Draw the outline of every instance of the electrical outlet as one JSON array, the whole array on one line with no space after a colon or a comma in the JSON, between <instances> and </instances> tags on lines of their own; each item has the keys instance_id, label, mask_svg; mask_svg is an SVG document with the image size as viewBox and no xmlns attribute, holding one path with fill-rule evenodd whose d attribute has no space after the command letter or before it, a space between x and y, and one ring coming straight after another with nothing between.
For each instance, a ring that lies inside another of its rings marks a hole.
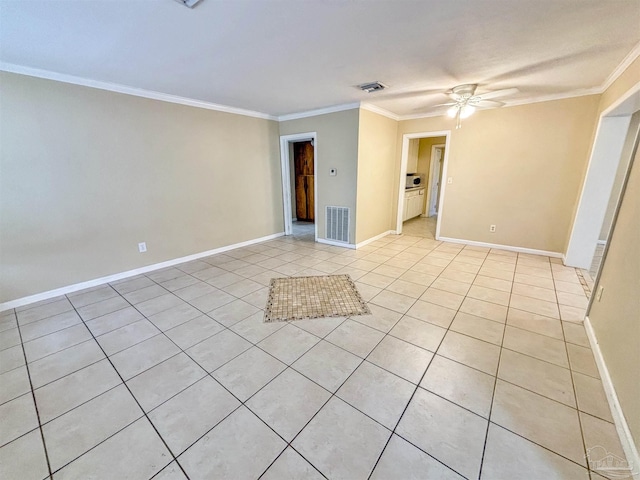
<instances>
[{"instance_id":1,"label":"electrical outlet","mask_svg":"<svg viewBox=\"0 0 640 480\"><path fill-rule=\"evenodd\" d=\"M597 301L600 302L603 294L604 288L604 286L599 286L597 294Z\"/></svg>"},{"instance_id":2,"label":"electrical outlet","mask_svg":"<svg viewBox=\"0 0 640 480\"><path fill-rule=\"evenodd\" d=\"M147 251L147 249L146 242L142 242L138 244L138 248L140 253L143 253Z\"/></svg>"},{"instance_id":3,"label":"electrical outlet","mask_svg":"<svg viewBox=\"0 0 640 480\"><path fill-rule=\"evenodd\" d=\"M336 176L337 174L337 169L335 168L331 168L329 172L329 175L332 176Z\"/></svg>"},{"instance_id":4,"label":"electrical outlet","mask_svg":"<svg viewBox=\"0 0 640 480\"><path fill-rule=\"evenodd\" d=\"M496 225L490 225L489 231L492 233L495 233L496 231Z\"/></svg>"}]
</instances>

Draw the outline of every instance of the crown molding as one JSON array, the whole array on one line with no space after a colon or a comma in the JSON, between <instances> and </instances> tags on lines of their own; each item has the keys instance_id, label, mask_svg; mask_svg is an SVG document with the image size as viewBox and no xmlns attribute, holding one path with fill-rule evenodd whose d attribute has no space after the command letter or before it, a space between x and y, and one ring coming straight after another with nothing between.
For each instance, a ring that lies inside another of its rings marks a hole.
<instances>
[{"instance_id":1,"label":"crown molding","mask_svg":"<svg viewBox=\"0 0 640 480\"><path fill-rule=\"evenodd\" d=\"M167 102L228 113L269 120L279 120L276 116L270 115L265 113L222 105L164 93L132 87L125 85L99 81L71 75L4 62L0 62L0 71L19 74L34 77L46 79L119 93Z\"/></svg>"},{"instance_id":2,"label":"crown molding","mask_svg":"<svg viewBox=\"0 0 640 480\"><path fill-rule=\"evenodd\" d=\"M600 88L602 93L612 85L618 78L640 55L640 41L624 58L621 62L611 73L604 82Z\"/></svg>"},{"instance_id":3,"label":"crown molding","mask_svg":"<svg viewBox=\"0 0 640 480\"><path fill-rule=\"evenodd\" d=\"M363 102L360 104L360 108L366 110L373 112L391 119L397 121L400 119L400 116L390 111L367 102Z\"/></svg>"},{"instance_id":4,"label":"crown molding","mask_svg":"<svg viewBox=\"0 0 640 480\"><path fill-rule=\"evenodd\" d=\"M323 108L317 109L295 113L278 116L277 120L281 122L284 121L292 120L310 117L326 114L349 110L356 109L360 107L360 102L344 104Z\"/></svg>"}]
</instances>

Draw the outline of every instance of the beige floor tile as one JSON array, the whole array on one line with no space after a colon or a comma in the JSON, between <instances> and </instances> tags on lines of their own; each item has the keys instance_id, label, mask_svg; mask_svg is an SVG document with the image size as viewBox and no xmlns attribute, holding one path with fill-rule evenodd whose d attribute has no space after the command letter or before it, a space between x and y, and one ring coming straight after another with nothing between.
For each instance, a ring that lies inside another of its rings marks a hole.
<instances>
[{"instance_id":1,"label":"beige floor tile","mask_svg":"<svg viewBox=\"0 0 640 480\"><path fill-rule=\"evenodd\" d=\"M415 385L370 363L365 361L354 372L336 393L337 396L391 430L393 430L410 399L415 389Z\"/></svg>"},{"instance_id":2,"label":"beige floor tile","mask_svg":"<svg viewBox=\"0 0 640 480\"><path fill-rule=\"evenodd\" d=\"M421 300L447 308L457 310L464 299L464 296L442 290L438 290L432 286L419 298Z\"/></svg>"},{"instance_id":3,"label":"beige floor tile","mask_svg":"<svg viewBox=\"0 0 640 480\"><path fill-rule=\"evenodd\" d=\"M589 475L586 469L499 426L490 423L482 471L481 479L490 480L501 478L513 480L547 479L558 478L589 480Z\"/></svg>"},{"instance_id":4,"label":"beige floor tile","mask_svg":"<svg viewBox=\"0 0 640 480\"><path fill-rule=\"evenodd\" d=\"M456 315L456 310L420 300L418 300L406 313L408 316L437 325L444 328L448 328Z\"/></svg>"},{"instance_id":5,"label":"beige floor tile","mask_svg":"<svg viewBox=\"0 0 640 480\"><path fill-rule=\"evenodd\" d=\"M582 465L586 465L577 410L537 394L498 379L494 399L491 421Z\"/></svg>"},{"instance_id":6,"label":"beige floor tile","mask_svg":"<svg viewBox=\"0 0 640 480\"><path fill-rule=\"evenodd\" d=\"M159 283L162 287L171 292L176 292L187 287L203 283L202 281L196 278L191 275L184 275L179 277ZM204 264L208 266L204 268L209 268L208 264Z\"/></svg>"},{"instance_id":7,"label":"beige floor tile","mask_svg":"<svg viewBox=\"0 0 640 480\"><path fill-rule=\"evenodd\" d=\"M513 293L519 295L546 301L554 303L557 302L556 294L553 289L545 288L516 282L513 285Z\"/></svg>"},{"instance_id":8,"label":"beige floor tile","mask_svg":"<svg viewBox=\"0 0 640 480\"><path fill-rule=\"evenodd\" d=\"M19 367L25 364L25 358L23 350L23 346L19 345L0 351L0 374L4 373Z\"/></svg>"},{"instance_id":9,"label":"beige floor tile","mask_svg":"<svg viewBox=\"0 0 640 480\"><path fill-rule=\"evenodd\" d=\"M607 454L612 454L619 459L626 460L625 454L620 442L615 425L600 419L584 413L580 413L580 418L584 438L584 442L591 468L603 476L612 479L621 478L621 472L610 472L605 469L597 468L597 462L604 460Z\"/></svg>"},{"instance_id":10,"label":"beige floor tile","mask_svg":"<svg viewBox=\"0 0 640 480\"><path fill-rule=\"evenodd\" d=\"M558 303L560 304L577 308L586 309L588 305L588 299L584 293L576 295L577 294L562 292L557 292Z\"/></svg>"},{"instance_id":11,"label":"beige floor tile","mask_svg":"<svg viewBox=\"0 0 640 480\"><path fill-rule=\"evenodd\" d=\"M179 348L164 335L158 335L149 339L137 344L110 357L110 360L125 381L146 370L173 356L180 352Z\"/></svg>"},{"instance_id":12,"label":"beige floor tile","mask_svg":"<svg viewBox=\"0 0 640 480\"><path fill-rule=\"evenodd\" d=\"M225 330L197 344L187 350L186 353L202 366L206 371L211 372L250 348L252 344L243 338L229 330Z\"/></svg>"},{"instance_id":13,"label":"beige floor tile","mask_svg":"<svg viewBox=\"0 0 640 480\"><path fill-rule=\"evenodd\" d=\"M184 272L174 267L168 267L162 269L151 272L146 274L147 277L155 282L161 282L173 279L178 277L184 275Z\"/></svg>"},{"instance_id":14,"label":"beige floor tile","mask_svg":"<svg viewBox=\"0 0 640 480\"><path fill-rule=\"evenodd\" d=\"M511 293L513 283L509 280L505 280L482 275L478 275L474 281L474 285L476 285L501 291Z\"/></svg>"},{"instance_id":15,"label":"beige floor tile","mask_svg":"<svg viewBox=\"0 0 640 480\"><path fill-rule=\"evenodd\" d=\"M82 321L75 311L69 311L41 320L32 322L21 327L19 336L17 329L0 334L3 338L4 342L8 342L4 348L20 344L20 337L21 335L23 343L78 324ZM13 338L7 338L9 333L14 333Z\"/></svg>"},{"instance_id":16,"label":"beige floor tile","mask_svg":"<svg viewBox=\"0 0 640 480\"><path fill-rule=\"evenodd\" d=\"M565 345L563 341L517 328L507 326L502 347L521 353L552 363L565 368L569 367Z\"/></svg>"},{"instance_id":17,"label":"beige floor tile","mask_svg":"<svg viewBox=\"0 0 640 480\"><path fill-rule=\"evenodd\" d=\"M38 419L35 407L31 393L28 393L0 405L0 446L4 445L24 434L38 427Z\"/></svg>"},{"instance_id":18,"label":"beige floor tile","mask_svg":"<svg viewBox=\"0 0 640 480\"><path fill-rule=\"evenodd\" d=\"M560 317L557 303L550 302L516 294L511 295L510 307L553 318L559 319Z\"/></svg>"},{"instance_id":19,"label":"beige floor tile","mask_svg":"<svg viewBox=\"0 0 640 480\"><path fill-rule=\"evenodd\" d=\"M526 274L520 273L516 273L514 277L514 283L518 283L543 288L550 289L554 289L554 283L553 279L546 277L542 277Z\"/></svg>"},{"instance_id":20,"label":"beige floor tile","mask_svg":"<svg viewBox=\"0 0 640 480\"><path fill-rule=\"evenodd\" d=\"M566 322L562 322L562 326L566 342L585 347L590 348L590 344L584 326L581 324Z\"/></svg>"},{"instance_id":21,"label":"beige floor tile","mask_svg":"<svg viewBox=\"0 0 640 480\"><path fill-rule=\"evenodd\" d=\"M150 478L167 465L173 459L147 419L142 418L99 445L59 471L55 476L56 480L60 479L97 478Z\"/></svg>"},{"instance_id":22,"label":"beige floor tile","mask_svg":"<svg viewBox=\"0 0 640 480\"><path fill-rule=\"evenodd\" d=\"M39 430L35 430L27 434L0 448L0 478L27 480L41 480L48 477L49 474L41 434Z\"/></svg>"},{"instance_id":23,"label":"beige floor tile","mask_svg":"<svg viewBox=\"0 0 640 480\"><path fill-rule=\"evenodd\" d=\"M244 402L253 395L286 368L285 364L254 346L212 373L212 376L239 399Z\"/></svg>"},{"instance_id":24,"label":"beige floor tile","mask_svg":"<svg viewBox=\"0 0 640 480\"><path fill-rule=\"evenodd\" d=\"M205 376L206 372L185 354L181 353L164 361L127 381L127 385L144 410L148 412Z\"/></svg>"},{"instance_id":25,"label":"beige floor tile","mask_svg":"<svg viewBox=\"0 0 640 480\"><path fill-rule=\"evenodd\" d=\"M448 292L453 293L459 295L466 295L468 291L471 286L470 284L442 277L438 277L431 285L431 287L439 290Z\"/></svg>"},{"instance_id":26,"label":"beige floor tile","mask_svg":"<svg viewBox=\"0 0 640 480\"><path fill-rule=\"evenodd\" d=\"M190 304L201 312L208 313L212 312L212 311L227 305L236 300L235 297L221 290L216 291L211 293L194 299L189 302Z\"/></svg>"},{"instance_id":27,"label":"beige floor tile","mask_svg":"<svg viewBox=\"0 0 640 480\"><path fill-rule=\"evenodd\" d=\"M93 334L95 336L101 335L145 318L133 307L129 307L99 317L86 322L86 325Z\"/></svg>"},{"instance_id":28,"label":"beige floor tile","mask_svg":"<svg viewBox=\"0 0 640 480\"><path fill-rule=\"evenodd\" d=\"M364 359L376 346L384 336L382 332L353 321L348 319L324 338L326 340Z\"/></svg>"},{"instance_id":29,"label":"beige floor tile","mask_svg":"<svg viewBox=\"0 0 640 480\"><path fill-rule=\"evenodd\" d=\"M613 422L611 411L601 380L577 372L573 372L573 377L577 399L578 409L591 415L601 418L609 422Z\"/></svg>"},{"instance_id":30,"label":"beige floor tile","mask_svg":"<svg viewBox=\"0 0 640 480\"><path fill-rule=\"evenodd\" d=\"M556 339L563 340L563 329L560 321L559 320L512 308L509 308L507 316L507 324L514 327L555 338Z\"/></svg>"},{"instance_id":31,"label":"beige floor tile","mask_svg":"<svg viewBox=\"0 0 640 480\"><path fill-rule=\"evenodd\" d=\"M451 330L497 345L501 345L505 326L503 323L489 320L462 312L458 312L453 322L450 327Z\"/></svg>"},{"instance_id":32,"label":"beige floor tile","mask_svg":"<svg viewBox=\"0 0 640 480\"><path fill-rule=\"evenodd\" d=\"M339 399L334 397L318 413L293 442L292 446L313 464L328 478L365 478L370 474L391 433L391 432ZM352 452L346 456L344 452Z\"/></svg>"},{"instance_id":33,"label":"beige floor tile","mask_svg":"<svg viewBox=\"0 0 640 480\"><path fill-rule=\"evenodd\" d=\"M488 419L491 406L495 377L491 376L462 364L453 361L436 354L419 386Z\"/></svg>"},{"instance_id":34,"label":"beige floor tile","mask_svg":"<svg viewBox=\"0 0 640 480\"><path fill-rule=\"evenodd\" d=\"M292 369L287 369L279 375L248 401L246 405L259 417L287 441L291 441L332 395L329 392L306 378Z\"/></svg>"},{"instance_id":35,"label":"beige floor tile","mask_svg":"<svg viewBox=\"0 0 640 480\"><path fill-rule=\"evenodd\" d=\"M291 324L286 324L285 326L261 341L258 345L261 349L272 355L289 366L292 363L309 350L321 339Z\"/></svg>"},{"instance_id":36,"label":"beige floor tile","mask_svg":"<svg viewBox=\"0 0 640 480\"><path fill-rule=\"evenodd\" d=\"M572 322L581 323L584 321L586 314L586 310L583 308L576 307L564 305L559 305L560 314L560 318L564 321L568 321Z\"/></svg>"},{"instance_id":37,"label":"beige floor tile","mask_svg":"<svg viewBox=\"0 0 640 480\"><path fill-rule=\"evenodd\" d=\"M300 455L289 446L269 468L261 478L263 480L301 479L316 480L322 480L324 477L310 464Z\"/></svg>"},{"instance_id":38,"label":"beige floor tile","mask_svg":"<svg viewBox=\"0 0 640 480\"><path fill-rule=\"evenodd\" d=\"M61 313L73 310L72 304L65 298L59 298L58 300L52 301L17 312L18 325L23 326L35 321L41 320Z\"/></svg>"},{"instance_id":39,"label":"beige floor tile","mask_svg":"<svg viewBox=\"0 0 640 480\"><path fill-rule=\"evenodd\" d=\"M40 420L43 424L65 413L83 403L107 391L121 383L120 378L109 362L105 359L76 372L61 378L34 391L38 408Z\"/></svg>"},{"instance_id":40,"label":"beige floor tile","mask_svg":"<svg viewBox=\"0 0 640 480\"><path fill-rule=\"evenodd\" d=\"M328 317L324 318L295 320L295 326L321 338L323 338L345 321L345 317ZM363 316L356 317L360 320ZM370 310L374 310L370 304ZM279 323L278 321L273 323ZM359 323L365 323L364 321Z\"/></svg>"},{"instance_id":41,"label":"beige floor tile","mask_svg":"<svg viewBox=\"0 0 640 480\"><path fill-rule=\"evenodd\" d=\"M556 292L564 292L579 295L584 295L584 288L579 283L567 282L555 279L554 283Z\"/></svg>"},{"instance_id":42,"label":"beige floor tile","mask_svg":"<svg viewBox=\"0 0 640 480\"><path fill-rule=\"evenodd\" d=\"M344 350L325 341L321 341L292 365L294 369L330 391L335 392L351 373L355 370L362 360L358 357Z\"/></svg>"},{"instance_id":43,"label":"beige floor tile","mask_svg":"<svg viewBox=\"0 0 640 480\"><path fill-rule=\"evenodd\" d=\"M81 307L104 300L118 296L118 292L106 284L105 286L100 286L89 291L80 292L76 292L68 295L68 298L75 308Z\"/></svg>"},{"instance_id":44,"label":"beige floor tile","mask_svg":"<svg viewBox=\"0 0 640 480\"><path fill-rule=\"evenodd\" d=\"M427 287L400 279L398 279L388 286L387 285L387 290L404 295L417 299L419 297L426 291Z\"/></svg>"},{"instance_id":45,"label":"beige floor tile","mask_svg":"<svg viewBox=\"0 0 640 480\"><path fill-rule=\"evenodd\" d=\"M208 338L224 329L219 323L204 314L167 331L164 333L181 349L185 350L198 343L203 340Z\"/></svg>"},{"instance_id":46,"label":"beige floor tile","mask_svg":"<svg viewBox=\"0 0 640 480\"><path fill-rule=\"evenodd\" d=\"M170 293L166 293L157 297L147 300L136 305L136 307L144 316L148 317L155 314L183 304L185 302L178 297Z\"/></svg>"},{"instance_id":47,"label":"beige floor tile","mask_svg":"<svg viewBox=\"0 0 640 480\"><path fill-rule=\"evenodd\" d=\"M148 287L154 285L153 281L145 276L139 276L137 277L125 279L111 283L111 286L121 295L133 292L133 291Z\"/></svg>"},{"instance_id":48,"label":"beige floor tile","mask_svg":"<svg viewBox=\"0 0 640 480\"><path fill-rule=\"evenodd\" d=\"M573 372L577 372L596 378L600 378L598 370L591 349L571 344L566 345L568 353L570 366Z\"/></svg>"},{"instance_id":49,"label":"beige floor tile","mask_svg":"<svg viewBox=\"0 0 640 480\"><path fill-rule=\"evenodd\" d=\"M433 353L403 341L390 336L386 336L367 358L368 361L393 373L415 384L419 382L433 356Z\"/></svg>"},{"instance_id":50,"label":"beige floor tile","mask_svg":"<svg viewBox=\"0 0 640 480\"><path fill-rule=\"evenodd\" d=\"M511 282L514 278L514 274L512 271L504 270L483 266L478 272L479 275Z\"/></svg>"},{"instance_id":51,"label":"beige floor tile","mask_svg":"<svg viewBox=\"0 0 640 480\"><path fill-rule=\"evenodd\" d=\"M31 391L28 372L27 371L26 366L21 366L0 375L0 405L22 395Z\"/></svg>"},{"instance_id":52,"label":"beige floor tile","mask_svg":"<svg viewBox=\"0 0 640 480\"><path fill-rule=\"evenodd\" d=\"M492 269L501 270L512 273L515 271L516 265L510 262L503 259L497 260L492 256L491 258L487 258L483 264L483 268L488 268Z\"/></svg>"},{"instance_id":53,"label":"beige floor tile","mask_svg":"<svg viewBox=\"0 0 640 480\"><path fill-rule=\"evenodd\" d=\"M127 293L122 295L127 301L134 305L160 296L168 292L162 286L155 284L150 285L150 286Z\"/></svg>"},{"instance_id":54,"label":"beige floor tile","mask_svg":"<svg viewBox=\"0 0 640 480\"><path fill-rule=\"evenodd\" d=\"M97 341L108 356L115 354L145 340L157 335L161 334L160 330L153 324L147 320L143 319L112 331L96 338Z\"/></svg>"},{"instance_id":55,"label":"beige floor tile","mask_svg":"<svg viewBox=\"0 0 640 480\"><path fill-rule=\"evenodd\" d=\"M516 273L519 273L537 277L551 279L552 277L551 269L549 267L545 268L541 268L524 265L516 265Z\"/></svg>"},{"instance_id":56,"label":"beige floor tile","mask_svg":"<svg viewBox=\"0 0 640 480\"><path fill-rule=\"evenodd\" d=\"M394 434L391 438L382 455L371 477L372 480L407 479L417 479L430 478L446 480L460 480L464 478L442 464L406 441Z\"/></svg>"},{"instance_id":57,"label":"beige floor tile","mask_svg":"<svg viewBox=\"0 0 640 480\"><path fill-rule=\"evenodd\" d=\"M467 478L477 478L479 474L487 425L487 420L480 417L450 402L422 389L418 389L401 420L397 430L398 435L404 438Z\"/></svg>"},{"instance_id":58,"label":"beige floor tile","mask_svg":"<svg viewBox=\"0 0 640 480\"><path fill-rule=\"evenodd\" d=\"M509 304L510 293L481 286L473 285L467 294L467 297L473 298L484 301L501 305L508 306Z\"/></svg>"},{"instance_id":59,"label":"beige floor tile","mask_svg":"<svg viewBox=\"0 0 640 480\"><path fill-rule=\"evenodd\" d=\"M180 463L191 478L258 478L286 447L286 443L246 408L241 406L186 451L180 458Z\"/></svg>"},{"instance_id":60,"label":"beige floor tile","mask_svg":"<svg viewBox=\"0 0 640 480\"><path fill-rule=\"evenodd\" d=\"M174 454L178 455L211 429L234 410L242 404L214 380L209 377L205 377L168 400L150 413L149 418Z\"/></svg>"},{"instance_id":61,"label":"beige floor tile","mask_svg":"<svg viewBox=\"0 0 640 480\"><path fill-rule=\"evenodd\" d=\"M97 343L92 339L58 352L31 363L29 367L31 380L34 388L38 388L44 385L99 361L105 358L104 354Z\"/></svg>"},{"instance_id":62,"label":"beige floor tile","mask_svg":"<svg viewBox=\"0 0 640 480\"><path fill-rule=\"evenodd\" d=\"M502 352L498 374L498 378L517 385L539 394L575 408L576 403L570 371L565 368L512 351L505 349Z\"/></svg>"},{"instance_id":63,"label":"beige floor tile","mask_svg":"<svg viewBox=\"0 0 640 480\"><path fill-rule=\"evenodd\" d=\"M31 341L23 344L24 349L28 362L32 362L63 350L70 347L86 341L93 338L84 324L79 324L59 331ZM6 352L12 349L9 349L2 352Z\"/></svg>"},{"instance_id":64,"label":"beige floor tile","mask_svg":"<svg viewBox=\"0 0 640 480\"><path fill-rule=\"evenodd\" d=\"M383 291L371 299L370 302L388 309L401 313L406 313L412 305L416 302L415 298L410 297L385 290Z\"/></svg>"},{"instance_id":65,"label":"beige floor tile","mask_svg":"<svg viewBox=\"0 0 640 480\"><path fill-rule=\"evenodd\" d=\"M497 370L500 352L500 348L495 345L464 335L449 330L437 352L438 354L484 372L491 375L495 375Z\"/></svg>"},{"instance_id":66,"label":"beige floor tile","mask_svg":"<svg viewBox=\"0 0 640 480\"><path fill-rule=\"evenodd\" d=\"M43 433L46 443L48 455L52 471L59 469L131 423L144 415L142 411L124 385L120 385L83 404L43 426Z\"/></svg>"},{"instance_id":67,"label":"beige floor tile","mask_svg":"<svg viewBox=\"0 0 640 480\"><path fill-rule=\"evenodd\" d=\"M358 322L385 333L389 332L398 322L402 316L402 314L379 306L374 304L368 304L371 314L352 316L351 320Z\"/></svg>"},{"instance_id":68,"label":"beige floor tile","mask_svg":"<svg viewBox=\"0 0 640 480\"><path fill-rule=\"evenodd\" d=\"M229 327L243 320L259 311L259 309L252 305L241 300L235 300L210 312L209 315L214 319L225 326Z\"/></svg>"},{"instance_id":69,"label":"beige floor tile","mask_svg":"<svg viewBox=\"0 0 640 480\"><path fill-rule=\"evenodd\" d=\"M266 308L269 293L269 289L264 287L260 283L260 288L242 297L241 299L246 302L258 308L262 309Z\"/></svg>"},{"instance_id":70,"label":"beige floor tile","mask_svg":"<svg viewBox=\"0 0 640 480\"><path fill-rule=\"evenodd\" d=\"M466 313L476 316L503 323L506 321L507 311L507 307L493 303L467 297L460 306L460 311Z\"/></svg>"},{"instance_id":71,"label":"beige floor tile","mask_svg":"<svg viewBox=\"0 0 640 480\"><path fill-rule=\"evenodd\" d=\"M201 311L186 303L181 304L156 314L149 316L149 320L158 328L163 331L170 329L187 322L202 315Z\"/></svg>"},{"instance_id":72,"label":"beige floor tile","mask_svg":"<svg viewBox=\"0 0 640 480\"><path fill-rule=\"evenodd\" d=\"M473 274L478 274L482 267L478 265L474 265L455 259L453 260L446 269L450 271L453 270Z\"/></svg>"},{"instance_id":73,"label":"beige floor tile","mask_svg":"<svg viewBox=\"0 0 640 480\"><path fill-rule=\"evenodd\" d=\"M444 328L407 316L404 316L389 333L395 337L423 348L432 352L436 351L446 332Z\"/></svg>"}]
</instances>

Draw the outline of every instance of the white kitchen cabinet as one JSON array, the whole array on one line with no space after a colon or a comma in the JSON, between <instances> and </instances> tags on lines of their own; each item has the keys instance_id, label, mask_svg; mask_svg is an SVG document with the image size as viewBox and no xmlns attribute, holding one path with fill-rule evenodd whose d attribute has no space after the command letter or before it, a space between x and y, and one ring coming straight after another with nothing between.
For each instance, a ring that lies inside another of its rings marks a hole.
<instances>
[{"instance_id":1,"label":"white kitchen cabinet","mask_svg":"<svg viewBox=\"0 0 640 480\"><path fill-rule=\"evenodd\" d=\"M409 142L408 156L407 165L407 173L417 173L419 152L419 139L411 139Z\"/></svg>"},{"instance_id":2,"label":"white kitchen cabinet","mask_svg":"<svg viewBox=\"0 0 640 480\"><path fill-rule=\"evenodd\" d=\"M418 189L405 191L403 215L403 221L413 218L422 214L423 210L425 189L422 188Z\"/></svg>"}]
</instances>

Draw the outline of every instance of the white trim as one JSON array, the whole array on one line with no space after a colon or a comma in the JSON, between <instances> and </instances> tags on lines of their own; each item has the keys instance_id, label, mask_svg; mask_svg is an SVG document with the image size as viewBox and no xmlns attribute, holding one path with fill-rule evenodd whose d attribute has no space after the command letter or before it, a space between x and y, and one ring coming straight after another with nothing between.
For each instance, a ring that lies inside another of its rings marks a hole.
<instances>
[{"instance_id":1,"label":"white trim","mask_svg":"<svg viewBox=\"0 0 640 480\"><path fill-rule=\"evenodd\" d=\"M621 62L611 73L603 83L601 87L601 92L603 92L611 86L618 78L640 55L640 42L638 42L630 52L625 56Z\"/></svg>"},{"instance_id":2,"label":"white trim","mask_svg":"<svg viewBox=\"0 0 640 480\"><path fill-rule=\"evenodd\" d=\"M389 230L387 231L370 238L355 245L355 248L361 248L373 242L390 234L395 234L395 230Z\"/></svg>"},{"instance_id":3,"label":"white trim","mask_svg":"<svg viewBox=\"0 0 640 480\"><path fill-rule=\"evenodd\" d=\"M439 168L436 169L436 166L433 161L434 155L438 148L444 150L446 144L439 144L437 145L432 145L430 161L430 167L427 182L427 198L426 213L422 216L428 217L436 215L437 213L435 210L435 204L438 201L432 203L432 198L435 192L433 191L434 183L435 178L439 175ZM442 154L440 161L442 162L444 157ZM443 179L437 178L441 181Z\"/></svg>"},{"instance_id":4,"label":"white trim","mask_svg":"<svg viewBox=\"0 0 640 480\"><path fill-rule=\"evenodd\" d=\"M401 161L400 176L398 180L399 184L396 229L397 235L402 233L404 201L405 186L406 182L402 181L406 178L408 158L409 141L415 139L445 136L445 149L443 161L443 181L440 190L440 199L439 203L440 209L436 223L436 239L439 239L443 207L444 205L444 196L446 183L444 180L447 174L451 134L451 130L413 133L403 134L402 141Z\"/></svg>"},{"instance_id":5,"label":"white trim","mask_svg":"<svg viewBox=\"0 0 640 480\"><path fill-rule=\"evenodd\" d=\"M564 258L562 253L521 247L507 245L497 244L461 239L445 237L441 237L437 239L443 241L474 246L510 251L535 255L539 255L557 258Z\"/></svg>"},{"instance_id":6,"label":"white trim","mask_svg":"<svg viewBox=\"0 0 640 480\"><path fill-rule=\"evenodd\" d=\"M633 474L633 478L637 480L640 478L640 455L634 441L620 404L611 378L594 331L588 316L584 320L585 330L595 359L614 422L620 441L628 462L632 464L634 470Z\"/></svg>"},{"instance_id":7,"label":"white trim","mask_svg":"<svg viewBox=\"0 0 640 480\"><path fill-rule=\"evenodd\" d=\"M596 244L601 245L606 245L607 243L607 241L605 240L597 240Z\"/></svg>"},{"instance_id":8,"label":"white trim","mask_svg":"<svg viewBox=\"0 0 640 480\"><path fill-rule=\"evenodd\" d=\"M154 91L118 84L89 79L66 74L8 63L0 62L0 71L2 71L51 80L125 94L140 97L205 109L269 120L278 120L278 117L265 113L233 107Z\"/></svg>"},{"instance_id":9,"label":"white trim","mask_svg":"<svg viewBox=\"0 0 640 480\"><path fill-rule=\"evenodd\" d=\"M350 243L346 243L329 240L321 238L317 238L316 241L319 243L335 246L351 249L355 249L356 245Z\"/></svg>"},{"instance_id":10,"label":"white trim","mask_svg":"<svg viewBox=\"0 0 640 480\"><path fill-rule=\"evenodd\" d=\"M360 103L359 102L353 103L337 105L329 107L311 110L302 112L283 115L277 117L277 120L281 122L284 121L292 120L310 117L332 113L349 110L356 109L360 107Z\"/></svg>"},{"instance_id":11,"label":"white trim","mask_svg":"<svg viewBox=\"0 0 640 480\"><path fill-rule=\"evenodd\" d=\"M298 134L282 135L280 137L281 174L282 178L284 219L284 225L285 235L292 235L292 229L293 215L291 209L291 180L289 148L290 143L309 140L313 141L314 151L314 240L318 242L318 188L317 183L318 179L317 170L318 172L317 161L318 156L317 143L317 132L308 132Z\"/></svg>"},{"instance_id":12,"label":"white trim","mask_svg":"<svg viewBox=\"0 0 640 480\"><path fill-rule=\"evenodd\" d=\"M398 115L390 111L369 103L364 102L360 104L360 108L366 110L376 113L396 121L397 121L401 118Z\"/></svg>"},{"instance_id":13,"label":"white trim","mask_svg":"<svg viewBox=\"0 0 640 480\"><path fill-rule=\"evenodd\" d=\"M70 293L122 279L187 262L209 256L274 239L283 236L284 232L277 233L246 241L221 247L211 250L190 255L134 269L67 286L6 302L0 304L0 311L19 307L58 296Z\"/></svg>"}]
</instances>

